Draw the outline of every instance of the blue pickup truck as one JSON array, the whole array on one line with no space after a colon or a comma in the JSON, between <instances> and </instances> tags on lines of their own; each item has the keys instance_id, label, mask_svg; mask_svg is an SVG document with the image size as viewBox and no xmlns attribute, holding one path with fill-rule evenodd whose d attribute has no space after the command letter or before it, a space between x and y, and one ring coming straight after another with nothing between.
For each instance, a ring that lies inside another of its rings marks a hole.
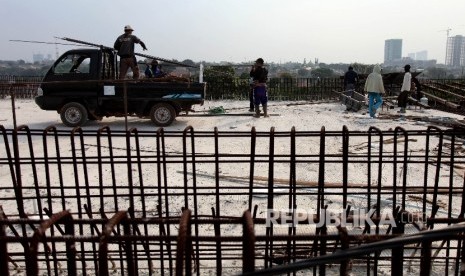
<instances>
[{"instance_id":1,"label":"blue pickup truck","mask_svg":"<svg viewBox=\"0 0 465 276\"><path fill-rule=\"evenodd\" d=\"M45 76L38 90L38 94L35 99L36 104L43 110L53 110L58 112L64 125L72 127L81 126L89 120L100 120L104 117L117 116L136 116L142 118L150 118L156 126L169 126L181 111L191 111L193 105L198 104L203 105L206 91L206 83L192 82L187 79L175 78L128 80L117 80L118 70L116 53L112 49L102 48L99 49L76 49L68 51L58 58Z\"/></svg>"}]
</instances>

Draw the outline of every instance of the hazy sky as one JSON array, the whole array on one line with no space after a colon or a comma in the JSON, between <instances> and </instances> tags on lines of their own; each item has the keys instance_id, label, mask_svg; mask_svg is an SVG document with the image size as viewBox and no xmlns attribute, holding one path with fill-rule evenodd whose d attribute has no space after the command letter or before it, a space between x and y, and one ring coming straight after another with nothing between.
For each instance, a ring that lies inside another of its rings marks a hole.
<instances>
[{"instance_id":1,"label":"hazy sky","mask_svg":"<svg viewBox=\"0 0 465 276\"><path fill-rule=\"evenodd\" d=\"M30 40L55 42L54 37L70 37L112 47L117 36L123 33L123 27L128 24L132 26L135 34L147 44L148 51L144 53L168 59L203 61L225 61L240 62L253 60L262 56L266 62L309 61L318 58L320 62L331 63L341 62L382 63L384 58L384 40L394 38L403 39L403 57L409 53L427 50L429 59L437 59L439 63L444 63L446 43L446 29L451 28L450 35L465 35L465 0L313 0L110 0L82 0L78 1L56 0L0 0L0 19L3 35L0 44L0 60L32 60L33 53L50 54L55 58L55 45L15 43L8 40ZM60 54L71 47L58 45L58 50ZM136 45L136 52L142 52L141 46Z\"/></svg>"}]
</instances>

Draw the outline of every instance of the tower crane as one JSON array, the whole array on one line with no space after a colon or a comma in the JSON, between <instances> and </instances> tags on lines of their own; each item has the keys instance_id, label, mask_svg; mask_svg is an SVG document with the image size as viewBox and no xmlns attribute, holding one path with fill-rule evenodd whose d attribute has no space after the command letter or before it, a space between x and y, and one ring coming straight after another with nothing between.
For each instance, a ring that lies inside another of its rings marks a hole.
<instances>
[{"instance_id":1,"label":"tower crane","mask_svg":"<svg viewBox=\"0 0 465 276\"><path fill-rule=\"evenodd\" d=\"M452 30L449 26L448 28L444 30L440 30L440 32L441 32L445 31L447 34L446 47L446 51L445 64L447 64L447 63L449 52L448 42L449 38L449 32Z\"/></svg>"},{"instance_id":2,"label":"tower crane","mask_svg":"<svg viewBox=\"0 0 465 276\"><path fill-rule=\"evenodd\" d=\"M449 28L442 30L439 31L441 32L445 31L447 34L447 39L449 36L449 34L452 29L449 27Z\"/></svg>"}]
</instances>

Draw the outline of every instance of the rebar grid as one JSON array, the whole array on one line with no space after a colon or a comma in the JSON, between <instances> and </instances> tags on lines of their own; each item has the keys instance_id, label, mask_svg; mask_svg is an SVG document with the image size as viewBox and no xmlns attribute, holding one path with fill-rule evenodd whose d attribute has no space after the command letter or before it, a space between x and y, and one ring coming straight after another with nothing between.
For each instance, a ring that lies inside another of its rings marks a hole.
<instances>
[{"instance_id":1,"label":"rebar grid","mask_svg":"<svg viewBox=\"0 0 465 276\"><path fill-rule=\"evenodd\" d=\"M271 268L334 253L339 249L351 249L367 243L444 227L463 221L464 205L464 152L462 148L464 133L462 129L443 130L430 126L426 130L406 131L400 127L385 132L373 127L366 131L338 131L298 132L293 128L288 132L258 132L253 129L249 132L198 132L189 126L182 132L129 130L125 132L104 127L96 132L77 128L69 132L50 127L44 130L35 130L20 126L10 131L0 126L4 147L0 149L1 194L3 211L1 223L7 226L5 234L9 270L26 267L31 254L37 256L37 269L50 276L70 268L70 246L75 252L76 271L85 275L115 271L123 275L136 271L153 275L191 272L197 274L230 274ZM341 271L347 271L363 263L365 274L374 275L381 271L395 273L426 271L421 258L432 251L433 269L458 274L460 270L461 236L443 240L429 244L418 243L395 248L390 252L361 256L355 260L342 262ZM30 250L41 224L63 211L67 209L66 217L71 218L74 226L73 234L54 224L40 242L45 246L43 251ZM347 215L347 225L339 227L324 219L330 213L337 217ZM357 224L361 210L374 212L361 214L362 219L370 218L373 224ZM331 266L322 264L312 268L322 276ZM381 224L386 213L396 222L394 227ZM118 219L109 230L105 226L118 214ZM188 239L188 246L179 247L180 237ZM109 245L105 255L100 250L103 240ZM183 210L190 210L190 218L182 221ZM251 218L237 217L246 209ZM270 211L279 214L270 222ZM247 242L243 233L249 233Z\"/></svg>"}]
</instances>

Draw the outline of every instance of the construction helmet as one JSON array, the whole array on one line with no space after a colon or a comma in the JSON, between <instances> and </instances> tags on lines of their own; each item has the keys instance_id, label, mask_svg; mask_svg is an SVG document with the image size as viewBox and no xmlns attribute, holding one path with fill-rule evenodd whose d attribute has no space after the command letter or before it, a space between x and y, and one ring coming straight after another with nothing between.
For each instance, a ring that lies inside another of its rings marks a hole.
<instances>
[{"instance_id":1,"label":"construction helmet","mask_svg":"<svg viewBox=\"0 0 465 276\"><path fill-rule=\"evenodd\" d=\"M130 25L126 25L124 28L124 31L134 31Z\"/></svg>"}]
</instances>

